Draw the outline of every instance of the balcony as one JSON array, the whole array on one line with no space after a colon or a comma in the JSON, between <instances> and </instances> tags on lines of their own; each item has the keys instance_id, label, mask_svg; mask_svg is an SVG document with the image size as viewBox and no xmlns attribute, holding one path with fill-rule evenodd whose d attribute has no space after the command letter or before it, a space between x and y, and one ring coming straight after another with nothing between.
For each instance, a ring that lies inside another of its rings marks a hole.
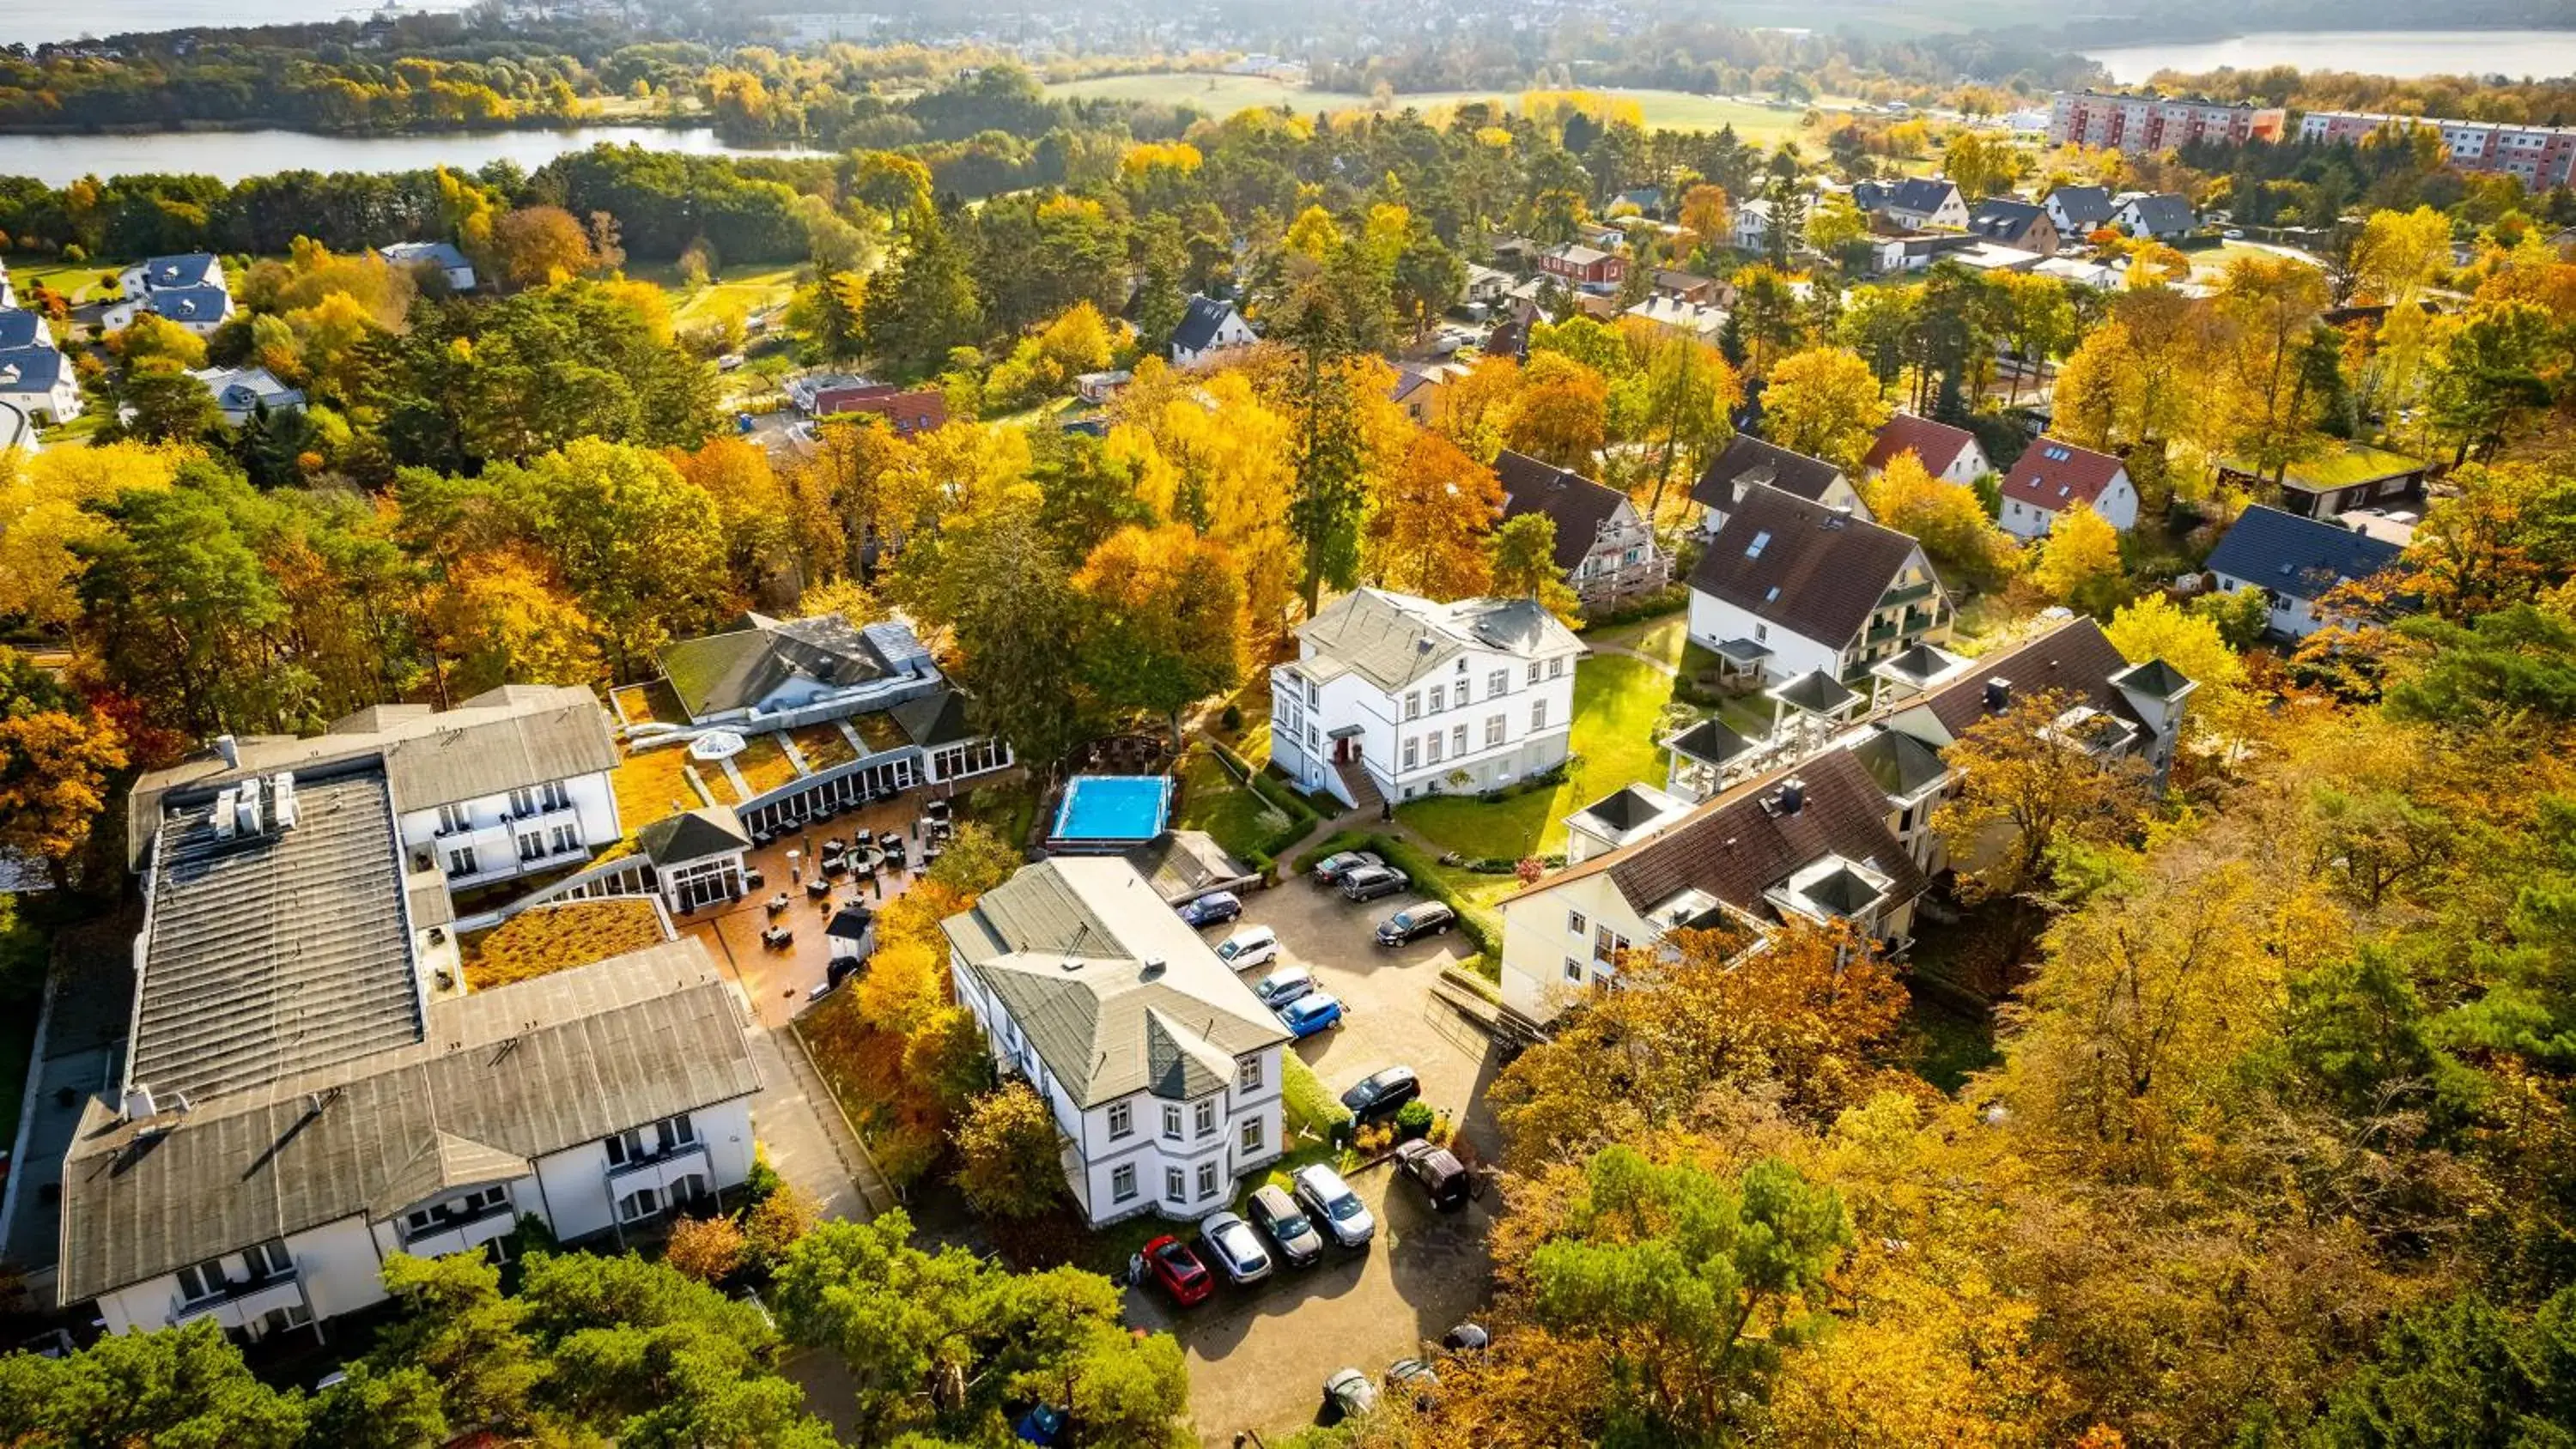
<instances>
[{"instance_id":1,"label":"balcony","mask_svg":"<svg viewBox=\"0 0 2576 1449\"><path fill-rule=\"evenodd\" d=\"M703 1143L694 1143L654 1157L611 1168L606 1176L612 1202L642 1187L651 1187L667 1191L671 1185L693 1174L705 1181L711 1189L715 1182L707 1149Z\"/></svg>"},{"instance_id":2,"label":"balcony","mask_svg":"<svg viewBox=\"0 0 2576 1449\"><path fill-rule=\"evenodd\" d=\"M470 1216L443 1222L436 1226L418 1231L402 1230L404 1251L418 1257L437 1257L481 1248L490 1242L508 1235L517 1225L517 1213L514 1205L505 1201Z\"/></svg>"},{"instance_id":3,"label":"balcony","mask_svg":"<svg viewBox=\"0 0 2576 1449\"><path fill-rule=\"evenodd\" d=\"M227 1330L245 1330L274 1310L309 1307L298 1270L292 1269L253 1280L228 1282L220 1292L191 1300L174 1298L170 1319L171 1326L179 1327L202 1318L210 1318Z\"/></svg>"},{"instance_id":4,"label":"balcony","mask_svg":"<svg viewBox=\"0 0 2576 1449\"><path fill-rule=\"evenodd\" d=\"M1928 597L1934 592L1934 583L1926 581L1889 590L1883 594L1876 607L1883 609L1911 603Z\"/></svg>"}]
</instances>

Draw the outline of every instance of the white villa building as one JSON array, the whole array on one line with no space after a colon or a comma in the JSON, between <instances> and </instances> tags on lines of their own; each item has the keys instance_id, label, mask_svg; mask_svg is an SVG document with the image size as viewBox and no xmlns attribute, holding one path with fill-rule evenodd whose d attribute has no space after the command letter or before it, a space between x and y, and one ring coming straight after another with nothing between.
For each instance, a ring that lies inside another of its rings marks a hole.
<instances>
[{"instance_id":1,"label":"white villa building","mask_svg":"<svg viewBox=\"0 0 2576 1449\"><path fill-rule=\"evenodd\" d=\"M1002 1070L1024 1077L1048 1103L1058 1128L1066 1182L1093 1227L1148 1212L1190 1223L1232 1202L1238 1180L1275 1162L1284 1151L1283 1056L1289 1033L1127 860L1116 856L1060 856L1029 865L945 923L957 1000L974 1016Z\"/></svg>"},{"instance_id":2,"label":"white villa building","mask_svg":"<svg viewBox=\"0 0 2576 1449\"><path fill-rule=\"evenodd\" d=\"M1584 648L1574 634L1533 600L1488 598L1444 603L1365 587L1337 600L1298 630L1300 657L1271 671L1273 718L1271 761L1306 791L1323 790L1357 808L1433 794L1486 792L1556 766L1568 756L1576 662Z\"/></svg>"}]
</instances>

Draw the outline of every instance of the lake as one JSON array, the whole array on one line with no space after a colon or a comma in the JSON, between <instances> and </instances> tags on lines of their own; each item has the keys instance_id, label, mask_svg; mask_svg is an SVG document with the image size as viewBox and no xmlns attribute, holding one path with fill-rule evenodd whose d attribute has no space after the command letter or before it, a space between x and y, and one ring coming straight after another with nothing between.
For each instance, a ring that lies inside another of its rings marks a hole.
<instances>
[{"instance_id":1,"label":"lake","mask_svg":"<svg viewBox=\"0 0 2576 1449\"><path fill-rule=\"evenodd\" d=\"M56 187L87 176L147 173L207 174L228 182L287 170L405 172L440 165L468 171L504 158L532 170L558 156L603 143L638 145L699 155L810 156L826 153L790 148L761 150L727 146L708 128L675 129L629 126L590 126L561 130L520 130L411 136L341 137L280 130L92 135L0 135L0 176L31 176Z\"/></svg>"},{"instance_id":2,"label":"lake","mask_svg":"<svg viewBox=\"0 0 2576 1449\"><path fill-rule=\"evenodd\" d=\"M95 14L82 8L20 0L0 6L0 44L37 44L122 33L156 32L172 29L319 22L362 18L380 7L346 0L112 0ZM410 0L402 10L461 9L469 0Z\"/></svg>"},{"instance_id":3,"label":"lake","mask_svg":"<svg viewBox=\"0 0 2576 1449\"><path fill-rule=\"evenodd\" d=\"M2258 69L2287 64L2306 70L2334 70L2403 77L2445 74L2502 75L2518 79L2576 76L2576 30L2526 31L2477 31L2256 33L2213 42L2157 43L2089 49L2082 53L2105 66L2119 84L2140 84L2163 68L2198 74L2223 67Z\"/></svg>"}]
</instances>

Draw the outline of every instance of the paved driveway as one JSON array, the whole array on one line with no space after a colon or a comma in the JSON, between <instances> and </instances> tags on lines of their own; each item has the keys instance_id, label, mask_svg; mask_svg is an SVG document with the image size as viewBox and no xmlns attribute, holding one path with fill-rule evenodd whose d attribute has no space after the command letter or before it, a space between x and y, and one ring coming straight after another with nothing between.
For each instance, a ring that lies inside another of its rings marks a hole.
<instances>
[{"instance_id":1,"label":"paved driveway","mask_svg":"<svg viewBox=\"0 0 2576 1449\"><path fill-rule=\"evenodd\" d=\"M1356 1367L1379 1379L1388 1365L1481 1311L1490 1286L1485 1236L1494 1202L1490 1197L1456 1214L1434 1214L1388 1166L1357 1173L1352 1183L1379 1221L1379 1239L1365 1255L1330 1250L1324 1263L1245 1290L1220 1287L1215 1300L1192 1310L1175 1310L1148 1290L1129 1289L1130 1322L1175 1332L1188 1354L1194 1422L1204 1444L1232 1445L1234 1433L1251 1428L1271 1436L1316 1420L1324 1378L1341 1367ZM1298 878L1247 896L1244 924L1268 924L1281 938L1283 964L1305 964L1346 1006L1345 1026L1297 1044L1297 1052L1333 1093L1382 1067L1401 1063L1417 1071L1427 1101L1461 1119L1469 1143L1490 1162L1499 1143L1481 1096L1498 1065L1483 1035L1430 994L1441 969L1475 949L1456 932L1392 951L1374 945L1373 925L1418 898L1401 894L1358 905ZM1213 941L1236 927L1207 931Z\"/></svg>"}]
</instances>

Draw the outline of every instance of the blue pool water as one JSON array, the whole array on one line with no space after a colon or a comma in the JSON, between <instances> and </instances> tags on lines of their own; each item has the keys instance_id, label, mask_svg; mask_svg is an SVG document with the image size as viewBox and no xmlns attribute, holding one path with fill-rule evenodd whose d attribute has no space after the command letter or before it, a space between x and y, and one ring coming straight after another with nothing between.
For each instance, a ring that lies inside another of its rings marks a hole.
<instances>
[{"instance_id":1,"label":"blue pool water","mask_svg":"<svg viewBox=\"0 0 2576 1449\"><path fill-rule=\"evenodd\" d=\"M1060 844L1092 843L1126 845L1149 841L1163 832L1168 820L1172 782L1162 776L1076 776L1068 782L1051 837Z\"/></svg>"}]
</instances>

